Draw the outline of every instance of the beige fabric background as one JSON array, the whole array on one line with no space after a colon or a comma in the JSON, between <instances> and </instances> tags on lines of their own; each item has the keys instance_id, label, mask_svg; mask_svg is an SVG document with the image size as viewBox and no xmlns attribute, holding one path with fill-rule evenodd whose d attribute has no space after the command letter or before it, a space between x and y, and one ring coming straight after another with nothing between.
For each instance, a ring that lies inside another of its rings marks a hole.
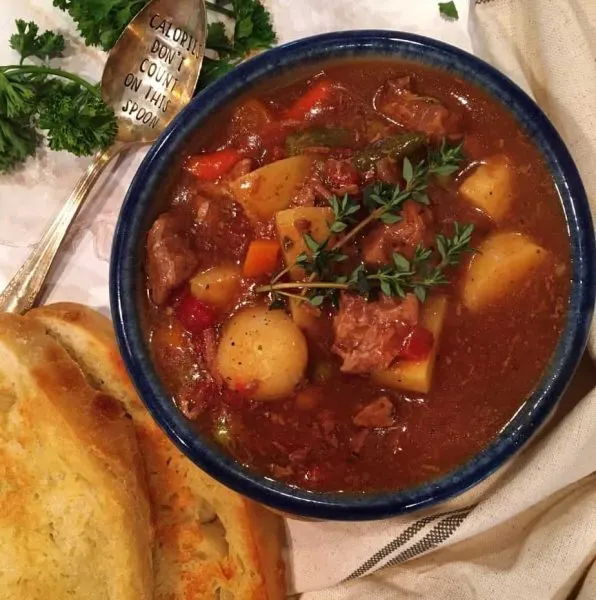
<instances>
[{"instance_id":1,"label":"beige fabric background","mask_svg":"<svg viewBox=\"0 0 596 600\"><path fill-rule=\"evenodd\" d=\"M594 365L586 357L557 414L541 437L498 478L487 482L475 495L482 494L481 502L446 546L399 566L382 570L368 577L330 589L302 595L302 600L411 599L438 600L539 600L596 600L596 389ZM478 5L470 13L470 31L476 53L498 67L530 92L550 117L569 147L579 168L592 204L592 212L596 215L596 0L493 0ZM596 334L591 339L592 354L596 357Z\"/></svg>"},{"instance_id":2,"label":"beige fabric background","mask_svg":"<svg viewBox=\"0 0 596 600\"><path fill-rule=\"evenodd\" d=\"M479 503L441 549L353 583L329 588L423 515L417 514L381 522L356 524L287 522L291 546L290 563L294 588L305 592L303 600L335 599L514 600L564 600L575 590L581 600L596 600L596 568L582 581L596 553L596 476L596 428L596 375L593 365L586 359L553 420L532 446L497 476L440 508L440 512ZM439 17L436 0L263 0L272 11L281 42L317 32L362 27L383 27L424 33L475 52L499 67L534 95L549 114L573 152L589 192L596 201L596 0L496 0L473 7L464 0L456 0L461 20L448 23ZM108 259L112 233L123 195L142 157L143 152L129 154L115 163L93 192L50 279L48 301L70 300L83 302L107 312ZM1 288L28 253L87 163L64 153L42 152L39 160L29 162L24 170L0 181L0 275ZM69 19L47 0L1 0L0 38L8 37L15 17L33 18L43 27L57 28L67 34L70 48L66 66L97 80L106 56L81 44ZM7 44L0 46L3 61L11 58Z\"/></svg>"}]
</instances>

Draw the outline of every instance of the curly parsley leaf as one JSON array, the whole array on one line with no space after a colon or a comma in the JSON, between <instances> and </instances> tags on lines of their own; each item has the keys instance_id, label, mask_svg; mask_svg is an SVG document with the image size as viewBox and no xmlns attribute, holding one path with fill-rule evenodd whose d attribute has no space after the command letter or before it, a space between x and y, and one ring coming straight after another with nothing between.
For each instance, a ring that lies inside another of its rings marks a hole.
<instances>
[{"instance_id":1,"label":"curly parsley leaf","mask_svg":"<svg viewBox=\"0 0 596 600\"><path fill-rule=\"evenodd\" d=\"M87 90L83 90L75 83L69 83L56 90L41 102L39 109L38 127L45 131L48 138L49 147L53 150L66 150L78 156L90 155L97 150L107 147L115 137L117 127L114 113L103 101L99 95Z\"/></svg>"},{"instance_id":2,"label":"curly parsley leaf","mask_svg":"<svg viewBox=\"0 0 596 600\"><path fill-rule=\"evenodd\" d=\"M206 47L217 52L217 58L206 57L203 63L198 88L202 89L231 70L254 51L269 48L276 42L276 36L272 26L270 15L259 0L224 0L215 3L211 2L207 3L209 9L223 14L235 20L233 39L228 37L223 23L213 23L208 26L208 33L206 43Z\"/></svg>"},{"instance_id":3,"label":"curly parsley leaf","mask_svg":"<svg viewBox=\"0 0 596 600\"><path fill-rule=\"evenodd\" d=\"M11 46L21 54L21 65L0 66L0 171L6 172L16 167L34 154L43 137L39 134L40 130L45 132L49 147L54 150L66 150L78 156L89 155L110 145L116 136L116 120L113 110L102 100L98 88L77 75L45 64L41 65L22 64L28 56L45 60L61 55L64 48L64 38L55 32L47 31L38 36L39 29L36 24L20 20L16 22L18 32L11 37Z\"/></svg>"},{"instance_id":4,"label":"curly parsley leaf","mask_svg":"<svg viewBox=\"0 0 596 600\"><path fill-rule=\"evenodd\" d=\"M228 37L223 22L215 22L208 25L206 42L206 46L221 53L232 52L234 51L233 42Z\"/></svg>"},{"instance_id":5,"label":"curly parsley leaf","mask_svg":"<svg viewBox=\"0 0 596 600\"><path fill-rule=\"evenodd\" d=\"M39 137L35 128L30 123L28 119L11 119L0 116L0 172L9 172L14 166L23 162L30 156L34 155L39 142Z\"/></svg>"},{"instance_id":6,"label":"curly parsley leaf","mask_svg":"<svg viewBox=\"0 0 596 600\"><path fill-rule=\"evenodd\" d=\"M236 20L234 36L234 44L237 51L246 54L253 50L268 48L272 46L276 40L276 36L272 26L270 15L259 0L233 0L233 8Z\"/></svg>"},{"instance_id":7,"label":"curly parsley leaf","mask_svg":"<svg viewBox=\"0 0 596 600\"><path fill-rule=\"evenodd\" d=\"M199 82L199 88L205 87L214 81L218 79L234 68L235 64L225 59L212 59L208 57L204 57Z\"/></svg>"},{"instance_id":8,"label":"curly parsley leaf","mask_svg":"<svg viewBox=\"0 0 596 600\"><path fill-rule=\"evenodd\" d=\"M18 73L5 73L0 70L0 116L11 119L28 117L34 112L36 96L35 85L31 85L32 78Z\"/></svg>"},{"instance_id":9,"label":"curly parsley leaf","mask_svg":"<svg viewBox=\"0 0 596 600\"><path fill-rule=\"evenodd\" d=\"M88 46L98 46L107 51L114 45L122 32L135 15L147 4L149 0L53 0L53 5L67 12L75 22L79 32Z\"/></svg>"},{"instance_id":10,"label":"curly parsley leaf","mask_svg":"<svg viewBox=\"0 0 596 600\"><path fill-rule=\"evenodd\" d=\"M21 55L20 63L30 57L36 57L43 61L62 56L65 45L64 37L62 35L49 30L39 35L39 27L33 22L26 22L21 19L16 19L17 32L11 36L9 41L10 47L17 51Z\"/></svg>"},{"instance_id":11,"label":"curly parsley leaf","mask_svg":"<svg viewBox=\"0 0 596 600\"><path fill-rule=\"evenodd\" d=\"M448 19L458 20L459 16L456 5L453 0L452 1L439 3L439 11L442 16Z\"/></svg>"}]
</instances>

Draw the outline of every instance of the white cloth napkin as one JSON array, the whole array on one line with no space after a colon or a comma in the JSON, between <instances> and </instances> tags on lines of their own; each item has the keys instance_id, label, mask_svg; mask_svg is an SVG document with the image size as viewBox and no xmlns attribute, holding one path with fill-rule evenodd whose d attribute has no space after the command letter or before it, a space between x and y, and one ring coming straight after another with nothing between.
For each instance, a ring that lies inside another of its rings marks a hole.
<instances>
[{"instance_id":1,"label":"white cloth napkin","mask_svg":"<svg viewBox=\"0 0 596 600\"><path fill-rule=\"evenodd\" d=\"M470 492L430 512L378 522L358 523L287 521L292 591L303 592L303 599L383 599L476 600L510 598L525 600L558 600L566 597L596 555L596 478L590 476L596 468L596 397L589 393L596 379L587 364L563 403L557 419L527 451L496 476ZM535 95L547 110L561 103L571 115L550 114L573 151L593 196L596 192L593 166L596 162L595 126L588 131L588 115L595 116L594 55L594 0L498 0L473 8L464 0L457 0L460 21L445 21L439 16L437 0L327 0L267 0L281 42L320 32L362 28L386 28L426 34L482 55ZM46 301L75 300L108 311L108 262L111 239L121 201L144 152L126 155L102 178L78 219L67 246L51 276ZM49 152L39 161L30 161L22 171L0 179L0 287L5 285L73 186L87 161ZM14 17L33 18L43 27L59 28L74 45L68 66L98 80L105 55L76 43L73 25L46 0L5 0L0 39L8 38ZM582 68L581 84L588 86L573 96L574 103L565 102L565 89L573 87ZM596 597L586 586L596 586L594 573L586 579L582 600ZM0 43L0 63L12 59L6 43ZM538 61L546 47L549 61ZM370 575L347 583L339 582Z\"/></svg>"}]
</instances>

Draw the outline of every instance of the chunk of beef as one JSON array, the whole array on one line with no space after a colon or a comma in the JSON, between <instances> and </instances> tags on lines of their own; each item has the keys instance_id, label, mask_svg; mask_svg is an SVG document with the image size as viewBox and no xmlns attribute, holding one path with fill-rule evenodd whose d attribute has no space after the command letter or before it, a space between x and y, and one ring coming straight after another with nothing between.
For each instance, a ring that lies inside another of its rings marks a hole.
<instances>
[{"instance_id":1,"label":"chunk of beef","mask_svg":"<svg viewBox=\"0 0 596 600\"><path fill-rule=\"evenodd\" d=\"M211 375L214 382L221 388L223 384L222 378L217 367L217 345L218 347L217 337L215 329L211 327L203 330L199 339L201 354L206 367Z\"/></svg>"},{"instance_id":2,"label":"chunk of beef","mask_svg":"<svg viewBox=\"0 0 596 600\"><path fill-rule=\"evenodd\" d=\"M194 190L198 197L206 198L211 200L222 201L229 201L233 199L233 197L228 181L224 180L217 183L206 181L196 181L194 184Z\"/></svg>"},{"instance_id":3,"label":"chunk of beef","mask_svg":"<svg viewBox=\"0 0 596 600\"><path fill-rule=\"evenodd\" d=\"M153 302L158 305L164 304L173 290L185 282L196 270L198 263L197 255L191 246L191 235L188 217L184 211L173 209L157 217L147 236L147 265L148 285Z\"/></svg>"},{"instance_id":4,"label":"chunk of beef","mask_svg":"<svg viewBox=\"0 0 596 600\"><path fill-rule=\"evenodd\" d=\"M271 112L265 104L257 99L249 99L235 108L228 127L228 136L233 142L235 146L245 154L254 158L259 158L276 140L275 135L271 140L267 134L275 125ZM278 141L283 142L283 138Z\"/></svg>"},{"instance_id":5,"label":"chunk of beef","mask_svg":"<svg viewBox=\"0 0 596 600\"><path fill-rule=\"evenodd\" d=\"M347 193L352 195L359 194L359 189L360 177L359 173L350 160L329 158L325 163L324 170L324 180L333 193L342 196Z\"/></svg>"},{"instance_id":6,"label":"chunk of beef","mask_svg":"<svg viewBox=\"0 0 596 600\"><path fill-rule=\"evenodd\" d=\"M272 218L266 221L260 221L255 224L254 231L255 235L257 239L266 239L273 240L277 239L276 222L274 216Z\"/></svg>"},{"instance_id":7,"label":"chunk of beef","mask_svg":"<svg viewBox=\"0 0 596 600\"><path fill-rule=\"evenodd\" d=\"M392 184L398 184L400 177L397 168L395 160L388 156L385 156L377 161L375 166L376 168L376 175L379 180L385 183Z\"/></svg>"},{"instance_id":8,"label":"chunk of beef","mask_svg":"<svg viewBox=\"0 0 596 600\"><path fill-rule=\"evenodd\" d=\"M206 195L197 195L194 206L197 232L195 238L195 247L202 254L215 254L220 258L237 260L244 256L249 238L253 234L253 229L242 207L228 196L223 194L216 198Z\"/></svg>"},{"instance_id":9,"label":"chunk of beef","mask_svg":"<svg viewBox=\"0 0 596 600\"><path fill-rule=\"evenodd\" d=\"M354 424L361 427L370 428L384 428L394 426L393 405L387 396L382 396L367 405L356 414L353 419Z\"/></svg>"},{"instance_id":10,"label":"chunk of beef","mask_svg":"<svg viewBox=\"0 0 596 600\"><path fill-rule=\"evenodd\" d=\"M318 176L314 175L306 180L302 186L293 197L291 202L292 206L314 206L316 200L325 201L325 203L333 197L333 193L323 184Z\"/></svg>"},{"instance_id":11,"label":"chunk of beef","mask_svg":"<svg viewBox=\"0 0 596 600\"><path fill-rule=\"evenodd\" d=\"M387 83L378 97L378 109L395 122L409 130L423 132L436 141L441 138L446 137L456 139L462 136L462 124L460 115L448 109L435 98L420 96L412 91L412 83L410 77L404 77Z\"/></svg>"},{"instance_id":12,"label":"chunk of beef","mask_svg":"<svg viewBox=\"0 0 596 600\"><path fill-rule=\"evenodd\" d=\"M379 301L370 302L359 296L343 294L340 301L340 310L333 320L333 326L335 338L332 351L343 359L342 372L363 374L389 367L402 351L413 326L418 322L419 312L419 303L416 297L410 293L404 300L382 296Z\"/></svg>"},{"instance_id":13,"label":"chunk of beef","mask_svg":"<svg viewBox=\"0 0 596 600\"><path fill-rule=\"evenodd\" d=\"M286 158L286 152L284 146L280 145L275 145L271 148L266 148L261 158L261 165L263 165L280 160Z\"/></svg>"},{"instance_id":14,"label":"chunk of beef","mask_svg":"<svg viewBox=\"0 0 596 600\"><path fill-rule=\"evenodd\" d=\"M428 246L433 243L432 220L432 213L428 208L414 201L406 201L404 205L401 221L390 225L378 224L363 240L362 247L364 260L367 264L374 265L387 264L391 262L393 251L402 254L409 259L413 257L415 250L419 243Z\"/></svg>"},{"instance_id":15,"label":"chunk of beef","mask_svg":"<svg viewBox=\"0 0 596 600\"><path fill-rule=\"evenodd\" d=\"M219 389L212 379L207 376L199 381L194 381L182 388L177 397L177 404L180 411L189 419L194 420L201 414L213 406L219 396Z\"/></svg>"},{"instance_id":16,"label":"chunk of beef","mask_svg":"<svg viewBox=\"0 0 596 600\"><path fill-rule=\"evenodd\" d=\"M318 419L319 421L323 439L331 446L336 448L338 447L337 428L337 421L331 410L325 409L320 412Z\"/></svg>"},{"instance_id":17,"label":"chunk of beef","mask_svg":"<svg viewBox=\"0 0 596 600\"><path fill-rule=\"evenodd\" d=\"M313 191L316 199L320 200L329 201L333 197L333 193L318 179L313 181Z\"/></svg>"},{"instance_id":18,"label":"chunk of beef","mask_svg":"<svg viewBox=\"0 0 596 600\"><path fill-rule=\"evenodd\" d=\"M362 429L353 434L349 443L350 449L354 454L359 455L361 452L366 440L370 433L370 429Z\"/></svg>"}]
</instances>

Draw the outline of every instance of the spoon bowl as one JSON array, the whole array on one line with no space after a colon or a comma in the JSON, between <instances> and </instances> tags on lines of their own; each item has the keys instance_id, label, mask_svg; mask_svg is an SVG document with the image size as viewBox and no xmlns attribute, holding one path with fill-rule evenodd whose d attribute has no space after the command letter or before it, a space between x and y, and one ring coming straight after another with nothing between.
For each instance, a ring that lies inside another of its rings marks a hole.
<instances>
[{"instance_id":1,"label":"spoon bowl","mask_svg":"<svg viewBox=\"0 0 596 600\"><path fill-rule=\"evenodd\" d=\"M206 14L203 0L155 0L141 10L120 37L110 52L101 81L102 98L114 109L118 124L117 140L127 143L152 143L174 117L191 99L198 80L205 48L206 32Z\"/></svg>"},{"instance_id":2,"label":"spoon bowl","mask_svg":"<svg viewBox=\"0 0 596 600\"><path fill-rule=\"evenodd\" d=\"M199 77L206 41L206 10L204 0L153 0L136 15L123 32L108 56L101 83L101 93L104 100L114 110L118 125L116 139L110 147L98 151L73 191L33 251L8 284L0 296L0 312L24 313L36 304L50 268L73 221L100 174L115 156L134 145L152 143L192 97Z\"/></svg>"}]
</instances>

